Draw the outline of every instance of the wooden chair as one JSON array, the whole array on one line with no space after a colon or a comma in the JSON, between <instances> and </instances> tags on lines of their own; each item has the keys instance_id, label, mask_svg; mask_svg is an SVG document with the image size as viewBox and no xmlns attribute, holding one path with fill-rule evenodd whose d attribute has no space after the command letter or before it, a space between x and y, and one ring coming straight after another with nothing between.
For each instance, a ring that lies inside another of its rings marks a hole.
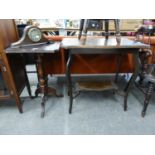
<instances>
[{"instance_id":1,"label":"wooden chair","mask_svg":"<svg viewBox=\"0 0 155 155\"><path fill-rule=\"evenodd\" d=\"M141 114L142 117L144 117L146 113L147 108L153 92L155 87L155 66L154 61L152 64L148 64L148 59L152 54L152 53L151 49L146 49L141 51L140 52L141 67L141 71L139 75L140 77L138 88L140 88L145 95L145 98L143 108ZM152 39L151 35L154 35L155 30L155 26L149 25L141 25L137 30L136 35L137 33L137 40L151 45L152 43ZM145 82L148 82L147 86L145 88Z\"/></svg>"},{"instance_id":2,"label":"wooden chair","mask_svg":"<svg viewBox=\"0 0 155 155\"><path fill-rule=\"evenodd\" d=\"M109 23L111 20L114 21L115 26L116 36L120 36L120 20L118 19L81 19L80 24L80 29L78 38L80 39L83 33L84 37L85 36L87 35L87 31L90 30L102 30L103 28L103 21L105 25L105 35L106 39L108 38L109 34Z\"/></svg>"},{"instance_id":3,"label":"wooden chair","mask_svg":"<svg viewBox=\"0 0 155 155\"><path fill-rule=\"evenodd\" d=\"M146 80L148 81L147 89L145 93L145 98L143 108L141 113L142 117L144 117L146 113L147 108L153 92L155 87L155 64L151 64L153 65L148 65L146 70L145 79Z\"/></svg>"}]
</instances>

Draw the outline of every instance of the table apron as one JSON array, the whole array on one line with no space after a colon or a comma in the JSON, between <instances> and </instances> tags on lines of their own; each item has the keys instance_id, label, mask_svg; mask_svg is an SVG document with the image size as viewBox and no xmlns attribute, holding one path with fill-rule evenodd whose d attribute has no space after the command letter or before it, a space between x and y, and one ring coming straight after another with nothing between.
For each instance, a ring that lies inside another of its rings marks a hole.
<instances>
[{"instance_id":1,"label":"table apron","mask_svg":"<svg viewBox=\"0 0 155 155\"><path fill-rule=\"evenodd\" d=\"M87 48L79 48L79 49L77 48L75 49L69 49L69 52L72 54L121 54L119 53L125 54L139 52L139 49L135 48L131 48L125 49L127 48L123 49L125 48L117 49L102 49L94 48L96 49L92 48L94 49L90 48L91 49Z\"/></svg>"}]
</instances>

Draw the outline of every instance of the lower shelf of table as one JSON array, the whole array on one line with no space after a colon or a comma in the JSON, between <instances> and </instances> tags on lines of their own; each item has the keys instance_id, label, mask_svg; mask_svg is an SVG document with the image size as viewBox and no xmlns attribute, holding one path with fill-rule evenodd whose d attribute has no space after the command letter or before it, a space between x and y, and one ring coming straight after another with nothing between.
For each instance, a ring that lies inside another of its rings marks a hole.
<instances>
[{"instance_id":1,"label":"lower shelf of table","mask_svg":"<svg viewBox=\"0 0 155 155\"><path fill-rule=\"evenodd\" d=\"M118 87L114 82L110 81L103 81L101 82L92 81L88 82L77 82L76 85L76 91L98 91L113 90L118 90Z\"/></svg>"}]
</instances>

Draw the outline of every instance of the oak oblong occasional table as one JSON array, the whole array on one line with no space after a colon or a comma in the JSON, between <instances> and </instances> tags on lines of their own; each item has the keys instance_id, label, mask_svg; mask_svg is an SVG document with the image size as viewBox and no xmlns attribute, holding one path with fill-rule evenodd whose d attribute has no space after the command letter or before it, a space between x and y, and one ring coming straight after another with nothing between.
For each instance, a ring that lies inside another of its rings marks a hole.
<instances>
[{"instance_id":1,"label":"oak oblong occasional table","mask_svg":"<svg viewBox=\"0 0 155 155\"><path fill-rule=\"evenodd\" d=\"M64 38L61 44L61 48L67 49L66 50L67 53L68 51L68 59L66 65L66 74L68 85L68 91L70 99L69 113L73 112L72 111L73 97L72 82L72 78L70 69L72 64L73 55L78 54L111 54L122 55L130 53L133 55L134 63L134 71L131 77L124 90L124 111L128 110L127 109L127 103L128 95L131 89L131 87L136 79L139 73L141 64L139 57L139 50L142 49L148 48L151 46L142 43L131 40L128 39L123 37L119 38L119 40L114 37L110 37L107 39L103 37L103 38L90 37L86 37L79 40L78 38Z\"/></svg>"}]
</instances>

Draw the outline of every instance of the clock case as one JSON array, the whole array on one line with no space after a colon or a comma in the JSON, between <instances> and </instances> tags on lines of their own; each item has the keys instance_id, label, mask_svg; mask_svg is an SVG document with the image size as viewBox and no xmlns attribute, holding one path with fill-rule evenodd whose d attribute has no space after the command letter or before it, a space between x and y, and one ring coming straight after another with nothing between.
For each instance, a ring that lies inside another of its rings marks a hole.
<instances>
[{"instance_id":1,"label":"clock case","mask_svg":"<svg viewBox=\"0 0 155 155\"><path fill-rule=\"evenodd\" d=\"M19 47L28 46L39 45L48 43L49 41L44 37L42 32L41 29L36 26L26 26L23 32L23 34L21 38L21 39L16 42L11 44L11 47ZM40 30L42 35L40 40L37 42L32 41L29 37L28 34L29 30L33 28L36 28Z\"/></svg>"}]
</instances>

